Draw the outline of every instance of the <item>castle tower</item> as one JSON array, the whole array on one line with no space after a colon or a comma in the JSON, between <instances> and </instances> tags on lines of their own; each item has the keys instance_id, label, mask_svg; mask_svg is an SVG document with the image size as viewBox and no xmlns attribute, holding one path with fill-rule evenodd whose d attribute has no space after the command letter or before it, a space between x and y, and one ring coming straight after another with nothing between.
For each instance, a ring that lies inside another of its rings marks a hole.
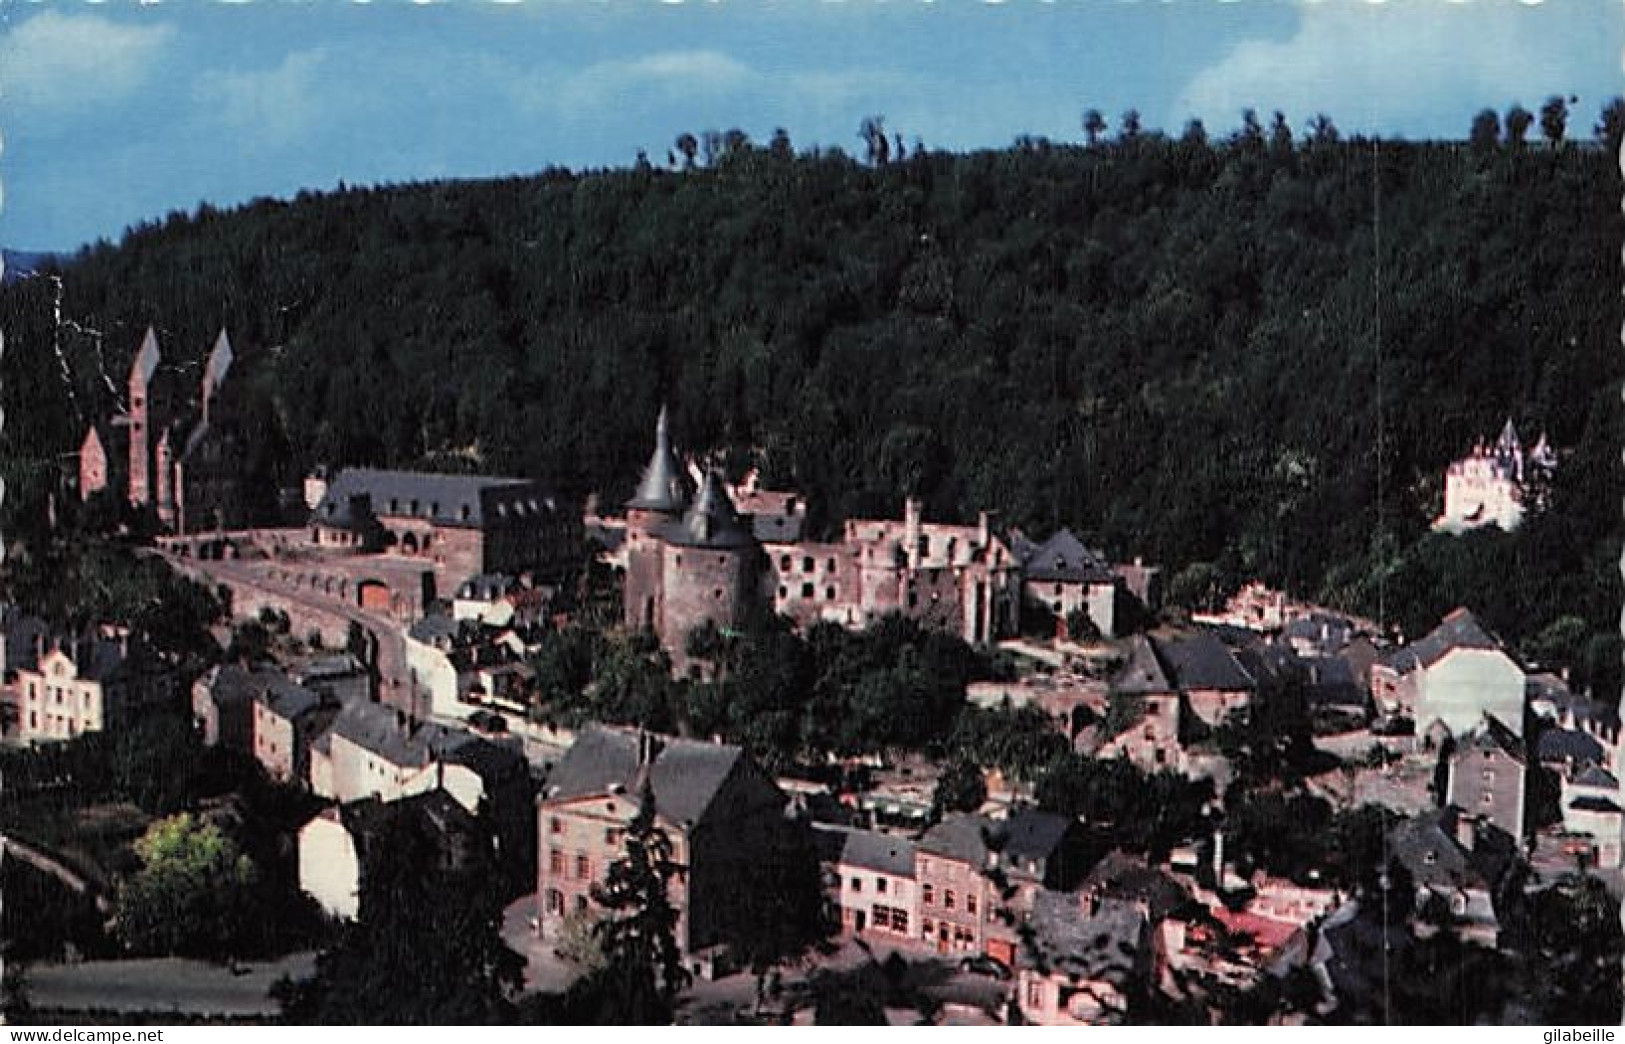
<instances>
[{"instance_id":1,"label":"castle tower","mask_svg":"<svg viewBox=\"0 0 1625 1044\"><path fill-rule=\"evenodd\" d=\"M741 518L726 491L720 473L708 469L696 499L679 524L663 527L661 588L656 628L662 644L680 666L688 634L709 622L722 629L740 626L758 588L761 572L760 549L750 528Z\"/></svg>"},{"instance_id":2,"label":"castle tower","mask_svg":"<svg viewBox=\"0 0 1625 1044\"><path fill-rule=\"evenodd\" d=\"M160 353L154 330L149 326L136 356L128 379L129 421L129 501L136 506L147 506L152 500L149 399L152 383L160 361Z\"/></svg>"},{"instance_id":3,"label":"castle tower","mask_svg":"<svg viewBox=\"0 0 1625 1044\"><path fill-rule=\"evenodd\" d=\"M679 520L688 504L688 489L682 470L671 447L667 409L663 407L657 420L655 449L644 471L635 495L627 504L627 563L623 602L623 618L626 626L660 631L662 595L662 531Z\"/></svg>"}]
</instances>

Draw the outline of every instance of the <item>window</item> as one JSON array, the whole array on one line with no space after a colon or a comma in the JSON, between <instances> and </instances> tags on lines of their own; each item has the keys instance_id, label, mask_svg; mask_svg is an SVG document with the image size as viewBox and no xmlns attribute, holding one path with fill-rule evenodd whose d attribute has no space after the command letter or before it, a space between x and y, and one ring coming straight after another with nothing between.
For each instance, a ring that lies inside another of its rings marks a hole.
<instances>
[{"instance_id":1,"label":"window","mask_svg":"<svg viewBox=\"0 0 1625 1044\"><path fill-rule=\"evenodd\" d=\"M870 912L871 925L878 929L886 929L890 923L890 908L883 905L873 905Z\"/></svg>"},{"instance_id":2,"label":"window","mask_svg":"<svg viewBox=\"0 0 1625 1044\"><path fill-rule=\"evenodd\" d=\"M877 877L876 882L876 892L884 895L887 891L888 881L883 877Z\"/></svg>"},{"instance_id":3,"label":"window","mask_svg":"<svg viewBox=\"0 0 1625 1044\"><path fill-rule=\"evenodd\" d=\"M790 572L792 568L791 559L791 555L785 554L781 556L779 564L781 572L786 573Z\"/></svg>"},{"instance_id":4,"label":"window","mask_svg":"<svg viewBox=\"0 0 1625 1044\"><path fill-rule=\"evenodd\" d=\"M1482 780L1486 783L1493 783L1495 779L1493 770L1484 770L1482 774Z\"/></svg>"},{"instance_id":5,"label":"window","mask_svg":"<svg viewBox=\"0 0 1625 1044\"><path fill-rule=\"evenodd\" d=\"M546 909L549 914L557 914L562 915L564 911L564 896L558 889L548 889L546 896Z\"/></svg>"},{"instance_id":6,"label":"window","mask_svg":"<svg viewBox=\"0 0 1625 1044\"><path fill-rule=\"evenodd\" d=\"M801 590L801 597L806 598L814 598L814 584L811 582L802 583Z\"/></svg>"},{"instance_id":7,"label":"window","mask_svg":"<svg viewBox=\"0 0 1625 1044\"><path fill-rule=\"evenodd\" d=\"M576 875L578 879L588 879L591 875L591 864L589 858L583 854L578 854L576 858Z\"/></svg>"},{"instance_id":8,"label":"window","mask_svg":"<svg viewBox=\"0 0 1625 1044\"><path fill-rule=\"evenodd\" d=\"M919 871L922 875L931 872L931 863L929 859L922 858L919 862Z\"/></svg>"},{"instance_id":9,"label":"window","mask_svg":"<svg viewBox=\"0 0 1625 1044\"><path fill-rule=\"evenodd\" d=\"M933 921L929 918L922 919L922 935L926 938L930 938L934 931L935 926Z\"/></svg>"},{"instance_id":10,"label":"window","mask_svg":"<svg viewBox=\"0 0 1625 1044\"><path fill-rule=\"evenodd\" d=\"M550 873L554 875L561 876L565 873L565 857L563 852L555 849L550 851L549 864Z\"/></svg>"},{"instance_id":11,"label":"window","mask_svg":"<svg viewBox=\"0 0 1625 1044\"><path fill-rule=\"evenodd\" d=\"M945 890L943 908L951 910L955 908L955 894L953 890Z\"/></svg>"},{"instance_id":12,"label":"window","mask_svg":"<svg viewBox=\"0 0 1625 1044\"><path fill-rule=\"evenodd\" d=\"M859 877L853 877L850 881L850 887L853 892L862 892L862 879Z\"/></svg>"},{"instance_id":13,"label":"window","mask_svg":"<svg viewBox=\"0 0 1625 1044\"><path fill-rule=\"evenodd\" d=\"M577 895L575 902L576 911L585 913L588 909L588 900L586 896L582 895Z\"/></svg>"},{"instance_id":14,"label":"window","mask_svg":"<svg viewBox=\"0 0 1625 1044\"><path fill-rule=\"evenodd\" d=\"M802 569L803 573L812 573L815 569L815 564L814 559L810 556L804 556L802 564Z\"/></svg>"},{"instance_id":15,"label":"window","mask_svg":"<svg viewBox=\"0 0 1625 1044\"><path fill-rule=\"evenodd\" d=\"M623 841L624 831L618 828L607 828L604 832L604 841L606 845L619 846Z\"/></svg>"},{"instance_id":16,"label":"window","mask_svg":"<svg viewBox=\"0 0 1625 1044\"><path fill-rule=\"evenodd\" d=\"M893 908L891 911L891 928L895 931L902 933L907 933L909 929L909 920L907 912L903 909Z\"/></svg>"},{"instance_id":17,"label":"window","mask_svg":"<svg viewBox=\"0 0 1625 1044\"><path fill-rule=\"evenodd\" d=\"M1494 796L1492 792L1487 791L1482 794L1482 803L1486 805L1493 804Z\"/></svg>"},{"instance_id":18,"label":"window","mask_svg":"<svg viewBox=\"0 0 1625 1044\"><path fill-rule=\"evenodd\" d=\"M832 586L827 586L825 593L825 597L827 601L834 601L836 597L836 589Z\"/></svg>"},{"instance_id":19,"label":"window","mask_svg":"<svg viewBox=\"0 0 1625 1044\"><path fill-rule=\"evenodd\" d=\"M778 597L781 601L786 598L788 594L787 587L781 585L778 589Z\"/></svg>"},{"instance_id":20,"label":"window","mask_svg":"<svg viewBox=\"0 0 1625 1044\"><path fill-rule=\"evenodd\" d=\"M966 900L966 909L971 914L975 914L977 911L977 898L973 895L967 895Z\"/></svg>"},{"instance_id":21,"label":"window","mask_svg":"<svg viewBox=\"0 0 1625 1044\"><path fill-rule=\"evenodd\" d=\"M556 835L563 833L564 829L562 820L557 817L551 817L549 823L549 833Z\"/></svg>"},{"instance_id":22,"label":"window","mask_svg":"<svg viewBox=\"0 0 1625 1044\"><path fill-rule=\"evenodd\" d=\"M934 905L934 887L930 884L926 884L922 886L922 901L924 905L929 906Z\"/></svg>"},{"instance_id":23,"label":"window","mask_svg":"<svg viewBox=\"0 0 1625 1044\"><path fill-rule=\"evenodd\" d=\"M1041 1008L1044 1003L1044 982L1036 979L1028 981L1026 995L1027 1007L1032 1008Z\"/></svg>"},{"instance_id":24,"label":"window","mask_svg":"<svg viewBox=\"0 0 1625 1044\"><path fill-rule=\"evenodd\" d=\"M826 572L834 572L836 569L836 561L833 557L826 560Z\"/></svg>"}]
</instances>

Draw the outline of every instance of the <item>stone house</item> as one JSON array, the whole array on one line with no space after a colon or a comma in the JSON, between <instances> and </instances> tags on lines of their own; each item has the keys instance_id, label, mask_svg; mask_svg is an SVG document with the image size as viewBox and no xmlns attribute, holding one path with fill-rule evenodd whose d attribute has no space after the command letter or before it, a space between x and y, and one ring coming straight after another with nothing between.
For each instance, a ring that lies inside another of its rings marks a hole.
<instances>
[{"instance_id":1,"label":"stone house","mask_svg":"<svg viewBox=\"0 0 1625 1044\"><path fill-rule=\"evenodd\" d=\"M1528 782L1527 761L1523 739L1487 713L1473 731L1461 737L1449 760L1447 802L1518 838L1525 837Z\"/></svg>"},{"instance_id":2,"label":"stone house","mask_svg":"<svg viewBox=\"0 0 1625 1044\"><path fill-rule=\"evenodd\" d=\"M830 899L837 911L842 932L858 936L914 940L919 922L919 894L915 873L916 865L915 844L904 838L867 830L834 827L814 828L830 888Z\"/></svg>"},{"instance_id":3,"label":"stone house","mask_svg":"<svg viewBox=\"0 0 1625 1044\"><path fill-rule=\"evenodd\" d=\"M1153 965L1150 926L1146 913L1135 904L1095 895L1045 892L1038 895L1030 922L1030 942L1023 947L1017 968L1016 1000L1024 1022L1046 1026L1118 1025L1126 1021L1134 998L1149 989Z\"/></svg>"},{"instance_id":4,"label":"stone house","mask_svg":"<svg viewBox=\"0 0 1625 1044\"><path fill-rule=\"evenodd\" d=\"M1121 581L1103 556L1086 546L1067 529L1061 529L1040 544L1034 544L1018 532L1012 534L1011 547L1020 564L1024 602L1057 618L1064 631L1066 618L1075 611L1084 610L1100 636L1109 638L1115 635L1117 602Z\"/></svg>"},{"instance_id":5,"label":"stone house","mask_svg":"<svg viewBox=\"0 0 1625 1044\"><path fill-rule=\"evenodd\" d=\"M1372 697L1379 713L1390 716L1402 715L1412 719L1420 736L1437 723L1453 735L1461 735L1474 728L1485 714L1495 717L1515 734L1522 735L1526 685L1524 670L1468 609L1458 607L1424 638L1386 653L1371 666Z\"/></svg>"},{"instance_id":6,"label":"stone house","mask_svg":"<svg viewBox=\"0 0 1625 1044\"><path fill-rule=\"evenodd\" d=\"M441 862L423 870L455 873L471 865L476 848L485 841L473 813L447 791L433 790L388 803L368 798L325 808L298 830L297 843L300 887L331 916L352 921L357 917L365 862L387 816L413 817L433 841Z\"/></svg>"},{"instance_id":7,"label":"stone house","mask_svg":"<svg viewBox=\"0 0 1625 1044\"><path fill-rule=\"evenodd\" d=\"M576 565L581 546L581 520L539 484L526 479L349 468L333 477L309 520L309 539L315 547L357 553L380 553L430 564L435 581L449 595L467 578L494 573L516 574L531 569L550 576Z\"/></svg>"},{"instance_id":8,"label":"stone house","mask_svg":"<svg viewBox=\"0 0 1625 1044\"><path fill-rule=\"evenodd\" d=\"M41 652L34 664L17 669L15 685L18 710L18 737L25 741L71 739L89 732L116 731L133 723L150 710L174 703L176 687L173 671L141 643L132 641L126 632L118 631L56 640Z\"/></svg>"},{"instance_id":9,"label":"stone house","mask_svg":"<svg viewBox=\"0 0 1625 1044\"><path fill-rule=\"evenodd\" d=\"M1398 826L1389 834L1389 847L1394 859L1410 874L1416 891L1416 911L1424 920L1418 930L1427 931L1426 917L1448 917L1464 939L1494 948L1500 925L1494 899L1497 888L1516 859L1517 845L1511 835L1452 805L1414 817Z\"/></svg>"},{"instance_id":10,"label":"stone house","mask_svg":"<svg viewBox=\"0 0 1625 1044\"><path fill-rule=\"evenodd\" d=\"M679 913L677 943L693 968L705 972L725 942L729 909L750 877L745 869L766 859L785 838L785 796L740 747L659 736L631 730L589 726L551 772L537 807L536 895L538 932L545 938L556 938L570 915L596 916L592 889L603 884L611 865L623 856L626 831L637 815L645 786L653 798L655 823L670 840L675 873L668 884L669 897Z\"/></svg>"},{"instance_id":11,"label":"stone house","mask_svg":"<svg viewBox=\"0 0 1625 1044\"><path fill-rule=\"evenodd\" d=\"M1433 523L1435 529L1455 533L1491 525L1510 532L1520 525L1528 505L1539 501L1544 485L1557 463L1556 455L1543 433L1533 448L1526 453L1510 417L1493 446L1478 442L1470 455L1449 465L1446 471L1443 512Z\"/></svg>"}]
</instances>

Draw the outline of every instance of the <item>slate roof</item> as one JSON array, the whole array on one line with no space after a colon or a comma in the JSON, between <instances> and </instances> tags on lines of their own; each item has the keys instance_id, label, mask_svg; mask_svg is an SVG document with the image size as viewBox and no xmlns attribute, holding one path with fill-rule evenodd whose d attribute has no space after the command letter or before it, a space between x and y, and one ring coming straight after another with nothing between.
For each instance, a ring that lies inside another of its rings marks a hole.
<instances>
[{"instance_id":1,"label":"slate roof","mask_svg":"<svg viewBox=\"0 0 1625 1044\"><path fill-rule=\"evenodd\" d=\"M756 513L748 516L755 539L761 543L797 543L801 540L805 525L805 515L801 513Z\"/></svg>"},{"instance_id":2,"label":"slate roof","mask_svg":"<svg viewBox=\"0 0 1625 1044\"><path fill-rule=\"evenodd\" d=\"M1457 608L1448 614L1436 628L1423 638L1386 654L1378 660L1403 676L1421 667L1431 666L1450 652L1459 649L1477 649L1494 650L1502 648L1499 641L1484 628L1471 611L1465 608Z\"/></svg>"},{"instance_id":3,"label":"slate roof","mask_svg":"<svg viewBox=\"0 0 1625 1044\"><path fill-rule=\"evenodd\" d=\"M303 687L277 668L267 667L246 668L236 664L226 664L213 669L207 679L210 695L218 706L253 701L263 703L281 717L291 720L317 707L321 701L319 695Z\"/></svg>"},{"instance_id":4,"label":"slate roof","mask_svg":"<svg viewBox=\"0 0 1625 1044\"><path fill-rule=\"evenodd\" d=\"M1625 811L1616 803L1608 798L1592 795L1584 795L1570 802L1570 808L1580 811L1617 814Z\"/></svg>"},{"instance_id":5,"label":"slate roof","mask_svg":"<svg viewBox=\"0 0 1625 1044\"><path fill-rule=\"evenodd\" d=\"M43 641L49 636L49 626L44 620L23 611L20 607L9 603L0 606L0 630L4 636L4 663L0 663L0 671L13 671L21 668L30 669L37 665L36 644Z\"/></svg>"},{"instance_id":6,"label":"slate roof","mask_svg":"<svg viewBox=\"0 0 1625 1044\"><path fill-rule=\"evenodd\" d=\"M1086 546L1068 529L1062 529L1053 534L1041 545L1034 546L1023 537L1022 544L1025 554L1018 554L1025 579L1039 582L1062 583L1115 584L1116 575L1101 555Z\"/></svg>"},{"instance_id":7,"label":"slate roof","mask_svg":"<svg viewBox=\"0 0 1625 1044\"><path fill-rule=\"evenodd\" d=\"M1474 846L1470 851L1457 843L1454 834L1460 809L1447 807L1419 815L1397 826L1390 834L1390 850L1393 858L1400 862L1418 885L1434 888L1451 888L1491 890L1511 865L1516 855L1516 843L1508 834L1494 826L1479 825Z\"/></svg>"},{"instance_id":8,"label":"slate roof","mask_svg":"<svg viewBox=\"0 0 1625 1044\"><path fill-rule=\"evenodd\" d=\"M970 864L975 869L985 868L987 857L988 822L980 816L966 813L957 813L946 816L918 839L917 846L920 851Z\"/></svg>"},{"instance_id":9,"label":"slate roof","mask_svg":"<svg viewBox=\"0 0 1625 1044\"><path fill-rule=\"evenodd\" d=\"M1536 758L1542 762L1571 762L1575 764L1595 764L1603 760L1604 752L1602 745L1596 738L1585 732L1560 728L1548 728L1541 732L1535 742Z\"/></svg>"},{"instance_id":10,"label":"slate roof","mask_svg":"<svg viewBox=\"0 0 1625 1044\"><path fill-rule=\"evenodd\" d=\"M1080 893L1091 893L1143 904L1153 920L1160 920L1186 902L1190 898L1184 887L1169 874L1146 863L1144 859L1118 850L1114 850L1099 860L1085 877L1078 889Z\"/></svg>"},{"instance_id":11,"label":"slate roof","mask_svg":"<svg viewBox=\"0 0 1625 1044\"><path fill-rule=\"evenodd\" d=\"M658 815L677 824L698 823L705 819L730 776L745 758L738 746L653 736L649 738L659 746L648 774ZM634 797L642 787L639 759L640 737L636 732L593 725L583 731L549 776L547 792L549 802L610 793L618 787Z\"/></svg>"},{"instance_id":12,"label":"slate roof","mask_svg":"<svg viewBox=\"0 0 1625 1044\"><path fill-rule=\"evenodd\" d=\"M1312 612L1288 622L1281 631L1283 639L1312 643L1321 651L1328 654L1340 649L1352 640L1356 632L1354 624L1344 617L1322 612Z\"/></svg>"},{"instance_id":13,"label":"slate roof","mask_svg":"<svg viewBox=\"0 0 1625 1044\"><path fill-rule=\"evenodd\" d=\"M331 732L382 758L390 764L409 768L425 766L438 757L443 757L462 745L477 740L471 733L434 724L420 724L415 730L401 723L395 711L381 704L366 702L349 704L342 709L334 721Z\"/></svg>"},{"instance_id":14,"label":"slate roof","mask_svg":"<svg viewBox=\"0 0 1625 1044\"><path fill-rule=\"evenodd\" d=\"M372 516L415 516L439 526L479 528L512 512L520 516L551 514L557 509L553 500L534 482L520 478L445 474L348 467L334 478L312 516L314 521L341 528L371 521L355 514L354 501L369 505Z\"/></svg>"},{"instance_id":15,"label":"slate roof","mask_svg":"<svg viewBox=\"0 0 1625 1044\"><path fill-rule=\"evenodd\" d=\"M644 471L635 495L625 506L630 509L650 510L677 514L688 504L688 487L684 472L673 453L669 436L668 410L663 406L658 417L656 428L656 447Z\"/></svg>"},{"instance_id":16,"label":"slate roof","mask_svg":"<svg viewBox=\"0 0 1625 1044\"><path fill-rule=\"evenodd\" d=\"M995 828L995 836L1000 844L1001 854L1008 859L1021 862L1047 860L1061 844L1072 821L1059 814L1033 809L1021 809Z\"/></svg>"},{"instance_id":17,"label":"slate roof","mask_svg":"<svg viewBox=\"0 0 1625 1044\"><path fill-rule=\"evenodd\" d=\"M912 878L915 870L915 844L907 839L866 830L843 828L822 828L819 832L832 834L833 861L843 865L866 869L894 876Z\"/></svg>"},{"instance_id":18,"label":"slate roof","mask_svg":"<svg viewBox=\"0 0 1625 1044\"><path fill-rule=\"evenodd\" d=\"M1168 665L1171 677L1182 690L1210 689L1231 691L1256 689L1256 683L1226 646L1209 632L1201 631L1187 636L1166 640L1153 639L1164 662Z\"/></svg>"},{"instance_id":19,"label":"slate roof","mask_svg":"<svg viewBox=\"0 0 1625 1044\"><path fill-rule=\"evenodd\" d=\"M679 523L668 523L661 527L660 534L667 543L679 546L712 549L734 549L753 546L755 539L738 514L724 487L719 474L713 470L707 472L704 482L693 504Z\"/></svg>"},{"instance_id":20,"label":"slate roof","mask_svg":"<svg viewBox=\"0 0 1625 1044\"><path fill-rule=\"evenodd\" d=\"M1091 911L1077 894L1058 893L1045 889L1035 894L1030 922L1034 944L1049 970L1079 981L1106 981L1123 988L1135 974L1146 942L1147 921L1144 915L1133 903L1103 899Z\"/></svg>"},{"instance_id":21,"label":"slate roof","mask_svg":"<svg viewBox=\"0 0 1625 1044\"><path fill-rule=\"evenodd\" d=\"M1619 789L1619 780L1613 774L1596 764L1588 765L1572 779L1572 785L1577 786L1595 787L1603 789L1615 790Z\"/></svg>"},{"instance_id":22,"label":"slate roof","mask_svg":"<svg viewBox=\"0 0 1625 1044\"><path fill-rule=\"evenodd\" d=\"M1164 666L1151 639L1143 635L1136 635L1131 640L1129 656L1125 664L1112 679L1111 687L1114 692L1140 695L1175 692L1177 687Z\"/></svg>"},{"instance_id":23,"label":"slate roof","mask_svg":"<svg viewBox=\"0 0 1625 1044\"><path fill-rule=\"evenodd\" d=\"M1491 714L1484 713L1479 722L1464 739L1459 749L1462 753L1471 750L1498 750L1511 757L1520 764L1526 764L1526 751L1522 739Z\"/></svg>"}]
</instances>

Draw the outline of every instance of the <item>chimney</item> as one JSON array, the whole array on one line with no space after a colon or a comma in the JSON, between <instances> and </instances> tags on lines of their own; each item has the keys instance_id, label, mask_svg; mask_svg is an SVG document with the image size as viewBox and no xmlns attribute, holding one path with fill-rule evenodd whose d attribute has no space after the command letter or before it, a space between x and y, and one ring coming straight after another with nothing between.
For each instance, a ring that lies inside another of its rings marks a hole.
<instances>
[{"instance_id":1,"label":"chimney","mask_svg":"<svg viewBox=\"0 0 1625 1044\"><path fill-rule=\"evenodd\" d=\"M1455 841L1465 850L1472 851L1475 845L1477 830L1477 818L1460 811L1456 817L1455 826Z\"/></svg>"}]
</instances>

